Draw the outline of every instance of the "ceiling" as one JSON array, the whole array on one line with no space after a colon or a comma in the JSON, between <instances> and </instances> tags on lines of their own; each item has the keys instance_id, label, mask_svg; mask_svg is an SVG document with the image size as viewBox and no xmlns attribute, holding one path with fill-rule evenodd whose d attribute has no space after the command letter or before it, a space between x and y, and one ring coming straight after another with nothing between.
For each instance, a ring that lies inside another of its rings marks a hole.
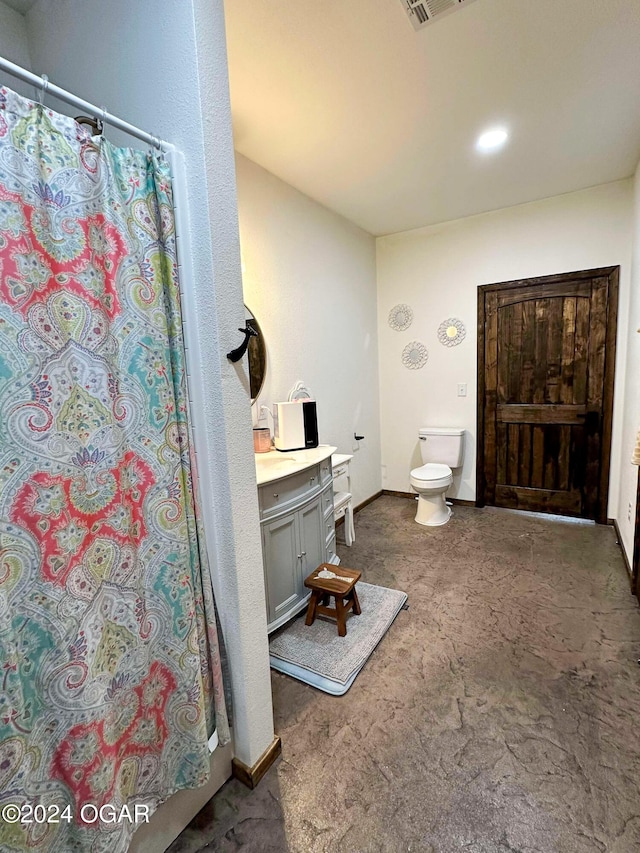
<instances>
[{"instance_id":1,"label":"ceiling","mask_svg":"<svg viewBox=\"0 0 640 853\"><path fill-rule=\"evenodd\" d=\"M392 233L551 196L631 176L640 156L640 1L629 0L478 0L415 32L398 0L225 0L235 146L238 151L293 186L375 235ZM498 123L509 127L510 141L502 151L481 155L474 148L478 133Z\"/></svg>"}]
</instances>

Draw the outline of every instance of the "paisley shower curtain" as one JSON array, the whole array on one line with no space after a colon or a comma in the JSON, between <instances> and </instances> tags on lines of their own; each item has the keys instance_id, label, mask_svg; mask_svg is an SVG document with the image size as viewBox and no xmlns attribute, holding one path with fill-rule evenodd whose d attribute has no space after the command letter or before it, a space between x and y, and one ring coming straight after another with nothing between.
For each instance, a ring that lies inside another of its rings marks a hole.
<instances>
[{"instance_id":1,"label":"paisley shower curtain","mask_svg":"<svg viewBox=\"0 0 640 853\"><path fill-rule=\"evenodd\" d=\"M177 790L204 784L209 772L208 738L215 726L220 742L228 740L212 590L194 498L170 173L161 155L114 147L71 120L2 88L0 92L0 816L1 851L125 851L138 820Z\"/></svg>"}]
</instances>

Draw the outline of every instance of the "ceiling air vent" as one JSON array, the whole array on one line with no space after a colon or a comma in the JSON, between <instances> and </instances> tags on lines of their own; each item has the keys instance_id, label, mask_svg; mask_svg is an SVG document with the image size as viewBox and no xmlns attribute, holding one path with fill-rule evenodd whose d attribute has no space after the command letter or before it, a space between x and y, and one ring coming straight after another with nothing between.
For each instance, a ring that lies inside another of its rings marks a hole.
<instances>
[{"instance_id":1,"label":"ceiling air vent","mask_svg":"<svg viewBox=\"0 0 640 853\"><path fill-rule=\"evenodd\" d=\"M448 14L464 7L475 0L400 0L415 30L418 30Z\"/></svg>"}]
</instances>

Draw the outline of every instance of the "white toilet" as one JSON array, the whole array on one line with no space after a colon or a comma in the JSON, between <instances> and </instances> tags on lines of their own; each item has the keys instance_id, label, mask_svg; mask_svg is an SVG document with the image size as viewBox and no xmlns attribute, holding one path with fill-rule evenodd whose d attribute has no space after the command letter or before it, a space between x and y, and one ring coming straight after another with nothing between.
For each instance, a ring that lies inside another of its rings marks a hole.
<instances>
[{"instance_id":1,"label":"white toilet","mask_svg":"<svg viewBox=\"0 0 640 853\"><path fill-rule=\"evenodd\" d=\"M419 430L420 446L423 465L412 470L410 476L410 484L418 494L418 505L415 519L417 523L428 526L437 526L445 524L449 521L451 510L446 504L445 495L453 480L452 469L462 466L464 451L464 429L423 427Z\"/></svg>"}]
</instances>

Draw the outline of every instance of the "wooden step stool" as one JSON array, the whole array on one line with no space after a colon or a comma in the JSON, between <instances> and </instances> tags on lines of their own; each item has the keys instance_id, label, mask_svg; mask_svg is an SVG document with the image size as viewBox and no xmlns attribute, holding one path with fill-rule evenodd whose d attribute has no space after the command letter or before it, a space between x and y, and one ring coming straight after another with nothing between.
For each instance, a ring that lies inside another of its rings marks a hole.
<instances>
[{"instance_id":1,"label":"wooden step stool","mask_svg":"<svg viewBox=\"0 0 640 853\"><path fill-rule=\"evenodd\" d=\"M312 590L305 623L308 626L312 625L318 614L337 619L338 633L341 637L346 636L346 615L351 609L354 615L360 615L361 609L356 590L356 583L361 577L361 571L344 568L340 566L324 563L317 567L311 575L304 582L304 586ZM317 574L324 569L333 572L340 577L350 578L348 581L331 578L317 578ZM327 607L332 596L335 600L335 608Z\"/></svg>"}]
</instances>

